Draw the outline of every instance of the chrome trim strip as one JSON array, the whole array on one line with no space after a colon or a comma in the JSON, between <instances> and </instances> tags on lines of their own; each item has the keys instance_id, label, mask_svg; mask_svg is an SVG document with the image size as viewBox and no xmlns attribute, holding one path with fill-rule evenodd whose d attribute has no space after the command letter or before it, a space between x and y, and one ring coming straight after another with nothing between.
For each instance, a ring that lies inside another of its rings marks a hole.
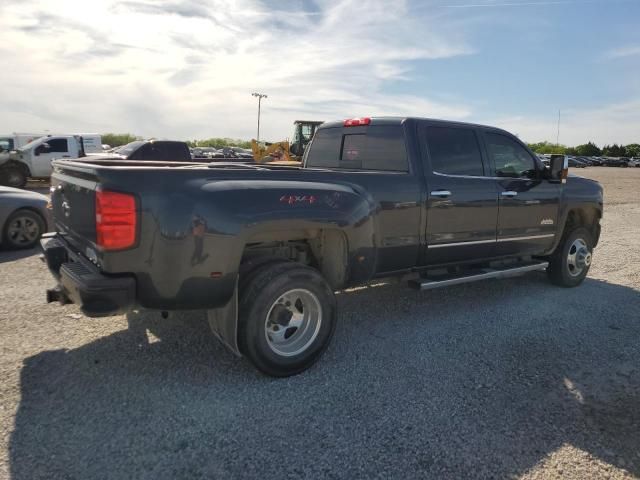
<instances>
[{"instance_id":1,"label":"chrome trim strip","mask_svg":"<svg viewBox=\"0 0 640 480\"><path fill-rule=\"evenodd\" d=\"M437 176L453 178L479 179L495 179L499 178L503 179L506 177L498 177L480 176L464 175L460 175L446 174L435 171L434 171L430 173Z\"/></svg>"},{"instance_id":2,"label":"chrome trim strip","mask_svg":"<svg viewBox=\"0 0 640 480\"><path fill-rule=\"evenodd\" d=\"M537 239L550 238L555 237L555 234L543 234L541 235L531 235L533 236L516 237L500 238L496 241L499 242L517 241L530 240Z\"/></svg>"},{"instance_id":3,"label":"chrome trim strip","mask_svg":"<svg viewBox=\"0 0 640 480\"><path fill-rule=\"evenodd\" d=\"M482 176L464 175L446 174L435 171L433 171L430 173L436 176L453 178L476 179L499 180L513 181L512 180L529 181L536 180L526 177L509 177L501 176L503 177L495 176Z\"/></svg>"},{"instance_id":4,"label":"chrome trim strip","mask_svg":"<svg viewBox=\"0 0 640 480\"><path fill-rule=\"evenodd\" d=\"M493 243L513 241L520 241L538 239L548 238L555 237L555 234L543 234L541 235L537 235L518 237L501 238L497 239L474 241L459 242L436 244L431 244L426 247L428 248L439 248L460 246L473 245Z\"/></svg>"},{"instance_id":5,"label":"chrome trim strip","mask_svg":"<svg viewBox=\"0 0 640 480\"><path fill-rule=\"evenodd\" d=\"M428 248L439 248L448 247L461 246L472 245L492 243L496 243L495 238L490 240L470 241L439 244L428 245Z\"/></svg>"}]
</instances>

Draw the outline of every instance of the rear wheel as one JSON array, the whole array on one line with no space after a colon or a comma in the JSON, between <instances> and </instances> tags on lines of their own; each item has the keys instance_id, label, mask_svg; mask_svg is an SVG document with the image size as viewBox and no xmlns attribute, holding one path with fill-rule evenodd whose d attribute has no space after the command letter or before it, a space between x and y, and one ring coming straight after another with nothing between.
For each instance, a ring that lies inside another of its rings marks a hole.
<instances>
[{"instance_id":1,"label":"rear wheel","mask_svg":"<svg viewBox=\"0 0 640 480\"><path fill-rule=\"evenodd\" d=\"M294 375L305 370L318 360L329 344L336 326L336 304L333 292L318 272L311 268L291 262L268 264L254 272L240 293L238 342L241 350L258 369L271 376L282 377Z\"/></svg>"},{"instance_id":2,"label":"rear wheel","mask_svg":"<svg viewBox=\"0 0 640 480\"><path fill-rule=\"evenodd\" d=\"M567 287L574 287L582 283L586 277L592 261L593 243L590 232L585 227L577 227L567 231L564 236L559 246L549 260L549 265L547 272L550 279L556 285Z\"/></svg>"},{"instance_id":3,"label":"rear wheel","mask_svg":"<svg viewBox=\"0 0 640 480\"><path fill-rule=\"evenodd\" d=\"M31 248L38 242L45 229L45 223L40 215L32 211L23 209L15 212L9 217L3 228L3 244L11 248L17 249L22 248Z\"/></svg>"}]
</instances>

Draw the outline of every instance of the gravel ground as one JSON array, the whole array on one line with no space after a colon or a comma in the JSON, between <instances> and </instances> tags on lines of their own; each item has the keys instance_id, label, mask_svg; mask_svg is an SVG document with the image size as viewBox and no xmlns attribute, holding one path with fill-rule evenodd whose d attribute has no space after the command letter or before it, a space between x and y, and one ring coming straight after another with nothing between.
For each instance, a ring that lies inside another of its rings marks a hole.
<instances>
[{"instance_id":1,"label":"gravel ground","mask_svg":"<svg viewBox=\"0 0 640 480\"><path fill-rule=\"evenodd\" d=\"M45 305L44 290L53 282L35 252L0 252L0 478L28 479L49 478L410 478L640 478L640 169L591 168L577 173L603 181L607 201L602 237L589 278L577 289L551 287L542 272L511 280L483 282L427 292L416 292L399 285L372 286L339 294L340 322L332 345L318 365L298 377L276 380L259 375L247 362L233 358L214 340L201 313L173 315L167 321L152 313L97 319L84 318L75 306Z\"/></svg>"}]
</instances>

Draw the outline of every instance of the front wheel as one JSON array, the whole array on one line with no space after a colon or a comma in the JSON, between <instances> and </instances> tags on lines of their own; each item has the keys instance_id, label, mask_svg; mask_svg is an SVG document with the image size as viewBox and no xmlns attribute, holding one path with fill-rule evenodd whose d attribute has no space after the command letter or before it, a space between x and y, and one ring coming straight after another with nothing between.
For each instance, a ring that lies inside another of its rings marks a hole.
<instances>
[{"instance_id":1,"label":"front wheel","mask_svg":"<svg viewBox=\"0 0 640 480\"><path fill-rule=\"evenodd\" d=\"M282 377L294 375L305 370L318 360L329 344L336 326L336 302L332 290L317 271L308 267L290 262L267 265L252 275L240 294L238 339L240 349L259 370L271 376Z\"/></svg>"},{"instance_id":2,"label":"front wheel","mask_svg":"<svg viewBox=\"0 0 640 480\"><path fill-rule=\"evenodd\" d=\"M27 177L24 171L20 168L16 166L13 165L0 169L0 184L15 188L23 188L27 183Z\"/></svg>"},{"instance_id":3,"label":"front wheel","mask_svg":"<svg viewBox=\"0 0 640 480\"><path fill-rule=\"evenodd\" d=\"M561 242L552 256L550 257L547 272L550 279L556 285L567 287L575 287L582 283L586 277L592 262L593 248L593 243L591 235L587 229L583 227L577 227L565 233Z\"/></svg>"}]
</instances>

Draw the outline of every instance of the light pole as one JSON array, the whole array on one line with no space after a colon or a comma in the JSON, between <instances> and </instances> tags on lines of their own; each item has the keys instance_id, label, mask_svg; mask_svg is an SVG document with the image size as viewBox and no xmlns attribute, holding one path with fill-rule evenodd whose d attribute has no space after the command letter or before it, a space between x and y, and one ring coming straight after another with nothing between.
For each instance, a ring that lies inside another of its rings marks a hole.
<instances>
[{"instance_id":1,"label":"light pole","mask_svg":"<svg viewBox=\"0 0 640 480\"><path fill-rule=\"evenodd\" d=\"M251 95L258 98L258 110L257 131L257 139L255 140L259 141L260 123L260 118L261 102L262 98L267 98L267 95L265 94L255 92Z\"/></svg>"}]
</instances>

